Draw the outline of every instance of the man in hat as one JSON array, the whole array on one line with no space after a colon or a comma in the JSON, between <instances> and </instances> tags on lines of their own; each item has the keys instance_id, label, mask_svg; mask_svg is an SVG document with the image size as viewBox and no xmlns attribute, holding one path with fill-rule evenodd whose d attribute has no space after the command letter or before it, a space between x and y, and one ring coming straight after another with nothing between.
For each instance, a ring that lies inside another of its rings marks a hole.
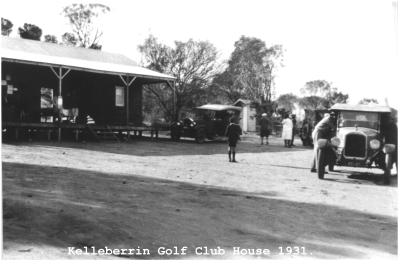
<instances>
[{"instance_id":1,"label":"man in hat","mask_svg":"<svg viewBox=\"0 0 400 265\"><path fill-rule=\"evenodd\" d=\"M269 144L268 139L271 132L271 122L266 113L262 113L260 123L260 131L261 145L263 145L263 139L265 136L266 140L266 144L268 145Z\"/></svg>"},{"instance_id":2,"label":"man in hat","mask_svg":"<svg viewBox=\"0 0 400 265\"><path fill-rule=\"evenodd\" d=\"M387 115L382 117L382 132L384 136L385 140L385 144L391 144L395 145L395 150L393 153L393 162L396 166L396 170L398 170L398 165L397 160L398 160L397 156L398 142L398 129L396 119L391 115Z\"/></svg>"},{"instance_id":3,"label":"man in hat","mask_svg":"<svg viewBox=\"0 0 400 265\"><path fill-rule=\"evenodd\" d=\"M296 146L292 143L294 142L294 138L296 131L296 125L297 121L296 120L296 116L295 114L291 114L290 117L292 120L293 127L292 128L292 138L290 144L290 146L293 146L291 147Z\"/></svg>"},{"instance_id":4,"label":"man in hat","mask_svg":"<svg viewBox=\"0 0 400 265\"><path fill-rule=\"evenodd\" d=\"M318 151L318 145L317 143L318 139L330 139L333 135L335 128L335 122L336 116L334 112L330 112L332 113L326 113L321 121L318 122L314 129L312 133L313 142L314 146L314 151L312 163L311 168L311 172L317 172L316 167L316 162Z\"/></svg>"}]
</instances>

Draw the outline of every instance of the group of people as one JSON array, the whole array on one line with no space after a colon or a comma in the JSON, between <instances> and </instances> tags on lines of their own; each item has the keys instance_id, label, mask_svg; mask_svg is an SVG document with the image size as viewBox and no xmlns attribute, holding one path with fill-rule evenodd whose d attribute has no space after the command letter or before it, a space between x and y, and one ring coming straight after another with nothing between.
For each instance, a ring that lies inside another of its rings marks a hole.
<instances>
[{"instance_id":1,"label":"group of people","mask_svg":"<svg viewBox=\"0 0 400 265\"><path fill-rule=\"evenodd\" d=\"M237 143L240 139L240 135L242 134L242 130L240 126L236 117L232 117L229 124L225 130L225 134L228 138L228 154L229 162L236 162L236 147ZM285 147L290 147L294 146L293 142L295 133L296 121L296 117L293 113L290 116L286 114L282 122L283 128L282 137L284 140ZM266 142L267 146L269 143L269 137L272 131L272 122L266 113L262 113L260 121L260 133L261 145L265 144L264 143L264 137Z\"/></svg>"}]
</instances>

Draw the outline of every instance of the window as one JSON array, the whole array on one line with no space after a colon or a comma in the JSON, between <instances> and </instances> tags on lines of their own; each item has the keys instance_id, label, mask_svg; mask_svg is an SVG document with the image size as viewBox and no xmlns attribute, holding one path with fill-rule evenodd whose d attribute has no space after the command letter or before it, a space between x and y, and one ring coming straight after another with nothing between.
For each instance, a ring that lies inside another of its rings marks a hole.
<instances>
[{"instance_id":1,"label":"window","mask_svg":"<svg viewBox=\"0 0 400 265\"><path fill-rule=\"evenodd\" d=\"M116 106L121 107L125 106L124 93L124 87L120 86L116 86L115 93L115 104Z\"/></svg>"},{"instance_id":2,"label":"window","mask_svg":"<svg viewBox=\"0 0 400 265\"><path fill-rule=\"evenodd\" d=\"M339 127L356 127L354 126L369 128L377 130L379 127L379 117L378 113L366 112L346 111L342 111L339 116L339 120L338 121Z\"/></svg>"},{"instance_id":3,"label":"window","mask_svg":"<svg viewBox=\"0 0 400 265\"><path fill-rule=\"evenodd\" d=\"M54 102L54 98L53 89L51 88L46 88L42 87L41 90L41 99L40 103L41 111L41 122L53 122L53 117L54 113L53 108Z\"/></svg>"},{"instance_id":4,"label":"window","mask_svg":"<svg viewBox=\"0 0 400 265\"><path fill-rule=\"evenodd\" d=\"M53 89L50 88L46 88L42 87L41 90L41 109L53 108Z\"/></svg>"}]
</instances>

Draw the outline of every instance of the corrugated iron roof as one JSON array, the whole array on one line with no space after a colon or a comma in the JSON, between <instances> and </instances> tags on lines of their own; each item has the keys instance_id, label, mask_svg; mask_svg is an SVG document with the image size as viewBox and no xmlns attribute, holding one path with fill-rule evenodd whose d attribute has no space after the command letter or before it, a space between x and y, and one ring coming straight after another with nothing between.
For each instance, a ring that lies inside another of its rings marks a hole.
<instances>
[{"instance_id":1,"label":"corrugated iron roof","mask_svg":"<svg viewBox=\"0 0 400 265\"><path fill-rule=\"evenodd\" d=\"M243 99L239 99L232 104L234 105L239 105L237 104L241 103L245 105L249 105L253 102L251 100Z\"/></svg>"},{"instance_id":2,"label":"corrugated iron roof","mask_svg":"<svg viewBox=\"0 0 400 265\"><path fill-rule=\"evenodd\" d=\"M1 54L2 60L53 66L63 66L79 70L113 74L130 74L136 76L152 79L171 80L175 79L173 76L167 75L138 66L136 62L125 56L120 54L111 53L98 50L83 48L24 39L20 38L13 38L2 36L1 41Z\"/></svg>"},{"instance_id":3,"label":"corrugated iron roof","mask_svg":"<svg viewBox=\"0 0 400 265\"><path fill-rule=\"evenodd\" d=\"M330 110L342 110L353 111L372 112L384 112L388 113L391 112L391 108L387 106L385 106L374 104L363 105L359 104L360 105L354 105L337 103L330 108Z\"/></svg>"},{"instance_id":4,"label":"corrugated iron roof","mask_svg":"<svg viewBox=\"0 0 400 265\"><path fill-rule=\"evenodd\" d=\"M208 110L218 111L227 110L236 110L240 111L242 108L235 106L230 105L212 104L208 104L197 107L197 109Z\"/></svg>"}]
</instances>

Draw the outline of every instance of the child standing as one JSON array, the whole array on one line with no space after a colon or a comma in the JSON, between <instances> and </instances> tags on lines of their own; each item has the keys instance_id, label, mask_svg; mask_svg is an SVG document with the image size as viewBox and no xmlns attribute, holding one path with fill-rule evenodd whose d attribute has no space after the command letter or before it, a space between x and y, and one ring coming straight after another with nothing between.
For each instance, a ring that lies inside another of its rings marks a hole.
<instances>
[{"instance_id":1,"label":"child standing","mask_svg":"<svg viewBox=\"0 0 400 265\"><path fill-rule=\"evenodd\" d=\"M240 126L237 123L237 118L233 117L230 120L230 124L228 125L226 129L225 134L228 138L228 152L229 162L238 162L235 160L237 140L240 140L240 135L242 134L242 130Z\"/></svg>"}]
</instances>

